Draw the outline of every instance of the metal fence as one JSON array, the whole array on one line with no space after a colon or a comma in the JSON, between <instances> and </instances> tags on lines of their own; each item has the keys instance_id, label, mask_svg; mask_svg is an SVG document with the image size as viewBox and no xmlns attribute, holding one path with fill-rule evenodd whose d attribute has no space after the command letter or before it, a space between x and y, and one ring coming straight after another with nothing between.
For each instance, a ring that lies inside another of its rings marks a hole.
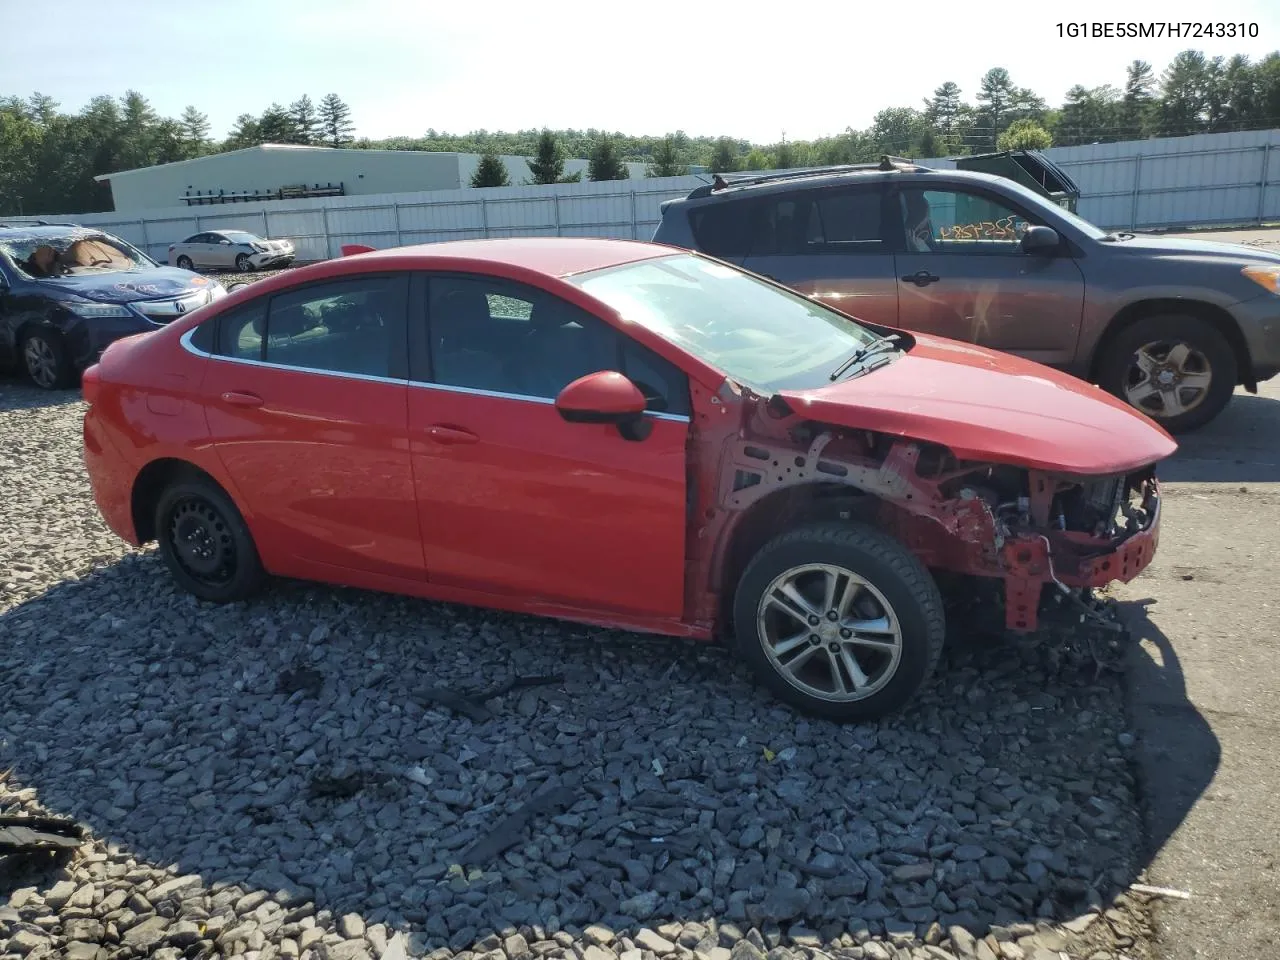
<instances>
[{"instance_id":1,"label":"metal fence","mask_svg":"<svg viewBox=\"0 0 1280 960\"><path fill-rule=\"evenodd\" d=\"M1280 147L1280 129L1052 148L1045 151L1047 157L1064 168L1082 190L1077 212L1086 219L1105 228L1150 228L1261 223L1280 220L1280 158L1273 156ZM940 159L920 161L929 166L948 167L949 161Z\"/></svg>"},{"instance_id":2,"label":"metal fence","mask_svg":"<svg viewBox=\"0 0 1280 960\"><path fill-rule=\"evenodd\" d=\"M108 213L86 215L74 219L119 235L161 261L167 260L169 245L197 233L221 229L243 229L263 236L292 239L302 261L336 257L345 243L385 247L458 239L522 236L597 236L649 240L660 221L660 202L686 193L705 179L693 176L592 183L437 191L419 193L238 204L227 208L174 208L131 215Z\"/></svg>"},{"instance_id":3,"label":"metal fence","mask_svg":"<svg viewBox=\"0 0 1280 960\"><path fill-rule=\"evenodd\" d=\"M109 213L83 215L74 219L118 234L164 262L168 245L196 233L223 228L238 228L294 241L300 259L315 260L338 256L344 243L386 247L453 239L520 236L599 236L649 240L660 221L660 202L686 193L705 178L687 177L440 191L372 196L353 196L238 204L230 208L182 207L147 211L140 215ZM1045 152L1075 178L1081 189L1080 214L1103 228L1143 228L1256 223L1280 220L1280 161L1272 156L1280 145L1280 129L1057 148ZM943 169L951 164L945 158L919 161Z\"/></svg>"}]
</instances>

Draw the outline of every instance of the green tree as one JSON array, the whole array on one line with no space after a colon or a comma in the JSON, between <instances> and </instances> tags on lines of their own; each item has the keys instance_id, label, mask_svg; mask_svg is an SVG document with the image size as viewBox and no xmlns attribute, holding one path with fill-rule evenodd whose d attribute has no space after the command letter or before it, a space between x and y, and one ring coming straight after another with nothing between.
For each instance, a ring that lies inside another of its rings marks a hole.
<instances>
[{"instance_id":1,"label":"green tree","mask_svg":"<svg viewBox=\"0 0 1280 960\"><path fill-rule=\"evenodd\" d=\"M661 141L654 150L652 160L646 171L648 177L666 177L683 176L689 174L689 168L686 163L682 162L675 138L668 136Z\"/></svg>"},{"instance_id":2,"label":"green tree","mask_svg":"<svg viewBox=\"0 0 1280 960\"><path fill-rule=\"evenodd\" d=\"M258 120L258 135L262 143L286 144L299 142L299 134L294 120L289 111L278 103L272 103Z\"/></svg>"},{"instance_id":3,"label":"green tree","mask_svg":"<svg viewBox=\"0 0 1280 960\"><path fill-rule=\"evenodd\" d=\"M606 136L600 138L592 149L589 158L587 180L594 181L601 181L629 179L629 171L621 159L612 138Z\"/></svg>"},{"instance_id":4,"label":"green tree","mask_svg":"<svg viewBox=\"0 0 1280 960\"><path fill-rule=\"evenodd\" d=\"M1011 108L1017 91L1006 68L991 68L982 78L976 98L981 107L981 127L989 144L995 145Z\"/></svg>"},{"instance_id":5,"label":"green tree","mask_svg":"<svg viewBox=\"0 0 1280 960\"><path fill-rule=\"evenodd\" d=\"M1151 126L1153 109L1155 98L1153 93L1156 83L1151 64L1137 58L1129 64L1126 71L1126 80L1120 110L1120 136L1124 139L1139 139L1146 135Z\"/></svg>"},{"instance_id":6,"label":"green tree","mask_svg":"<svg viewBox=\"0 0 1280 960\"><path fill-rule=\"evenodd\" d=\"M1177 54L1162 76L1162 94L1157 112L1159 133L1164 136L1180 136L1203 132L1208 125L1209 90L1211 71L1201 51L1188 50Z\"/></svg>"},{"instance_id":7,"label":"green tree","mask_svg":"<svg viewBox=\"0 0 1280 960\"><path fill-rule=\"evenodd\" d=\"M961 89L955 82L947 81L935 89L933 96L925 101L925 119L928 125L945 140L954 137L958 132L958 127L962 113L965 107L961 97Z\"/></svg>"},{"instance_id":8,"label":"green tree","mask_svg":"<svg viewBox=\"0 0 1280 960\"><path fill-rule=\"evenodd\" d=\"M1066 100L1054 123L1054 143L1063 146L1101 142L1116 139L1114 132L1118 124L1120 107L1120 93L1109 85L1089 89L1077 84L1067 92Z\"/></svg>"},{"instance_id":9,"label":"green tree","mask_svg":"<svg viewBox=\"0 0 1280 960\"><path fill-rule=\"evenodd\" d=\"M708 165L710 170L715 173L734 172L740 168L740 163L736 145L729 137L719 137L717 141Z\"/></svg>"},{"instance_id":10,"label":"green tree","mask_svg":"<svg viewBox=\"0 0 1280 960\"><path fill-rule=\"evenodd\" d=\"M184 110L180 118L181 137L189 152L189 156L197 156L205 152L209 145L210 125L206 114L199 112L194 105L189 105Z\"/></svg>"},{"instance_id":11,"label":"green tree","mask_svg":"<svg viewBox=\"0 0 1280 960\"><path fill-rule=\"evenodd\" d=\"M1050 133L1030 118L1013 121L1000 137L997 145L999 150L1042 150L1052 146L1053 140Z\"/></svg>"},{"instance_id":12,"label":"green tree","mask_svg":"<svg viewBox=\"0 0 1280 960\"><path fill-rule=\"evenodd\" d=\"M351 121L351 109L336 93L329 93L321 100L318 113L320 135L324 142L333 147L340 147L351 142L355 124Z\"/></svg>"},{"instance_id":13,"label":"green tree","mask_svg":"<svg viewBox=\"0 0 1280 960\"><path fill-rule=\"evenodd\" d=\"M246 113L239 116L224 145L224 149L229 150L239 149L264 142L260 134L258 118Z\"/></svg>"},{"instance_id":14,"label":"green tree","mask_svg":"<svg viewBox=\"0 0 1280 960\"><path fill-rule=\"evenodd\" d=\"M300 144L311 144L316 141L319 131L319 119L314 105L309 96L305 94L289 105L288 114L292 121L294 138L292 142Z\"/></svg>"},{"instance_id":15,"label":"green tree","mask_svg":"<svg viewBox=\"0 0 1280 960\"><path fill-rule=\"evenodd\" d=\"M470 181L472 187L500 187L510 185L508 172L501 158L496 153L488 152L481 156L477 168Z\"/></svg>"},{"instance_id":16,"label":"green tree","mask_svg":"<svg viewBox=\"0 0 1280 960\"><path fill-rule=\"evenodd\" d=\"M22 214L24 210L24 197L29 209L30 188L36 172L36 159L42 134L41 125L19 100L0 101L0 214Z\"/></svg>"},{"instance_id":17,"label":"green tree","mask_svg":"<svg viewBox=\"0 0 1280 960\"><path fill-rule=\"evenodd\" d=\"M569 175L564 174L565 157L563 149L556 137L550 130L543 129L539 135L534 153L527 161L532 178L528 182L534 184L549 184L567 182L579 182L581 178L581 170Z\"/></svg>"},{"instance_id":18,"label":"green tree","mask_svg":"<svg viewBox=\"0 0 1280 960\"><path fill-rule=\"evenodd\" d=\"M926 127L924 115L913 108L901 107L881 110L874 116L870 136L881 152L896 155L913 154Z\"/></svg>"},{"instance_id":19,"label":"green tree","mask_svg":"<svg viewBox=\"0 0 1280 960\"><path fill-rule=\"evenodd\" d=\"M745 161L745 169L753 171L759 171L773 169L777 168L773 157L758 147L751 150L748 154Z\"/></svg>"}]
</instances>

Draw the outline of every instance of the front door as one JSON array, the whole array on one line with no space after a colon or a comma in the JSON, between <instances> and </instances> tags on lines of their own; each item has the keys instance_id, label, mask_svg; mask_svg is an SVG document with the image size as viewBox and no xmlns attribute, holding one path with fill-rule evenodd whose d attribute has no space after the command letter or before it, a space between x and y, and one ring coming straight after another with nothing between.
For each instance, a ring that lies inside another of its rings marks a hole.
<instances>
[{"instance_id":1,"label":"front door","mask_svg":"<svg viewBox=\"0 0 1280 960\"><path fill-rule=\"evenodd\" d=\"M409 395L409 435L429 580L442 585L555 606L644 617L679 619L683 614L686 514L686 443L689 427L688 387L683 373L621 334L604 321L559 298L520 284L476 274L430 277L428 317L411 317L411 385ZM614 425L565 422L554 407L554 398L567 383L598 370L622 370L650 396L651 433L641 441L626 439Z\"/></svg>"},{"instance_id":2,"label":"front door","mask_svg":"<svg viewBox=\"0 0 1280 960\"><path fill-rule=\"evenodd\" d=\"M302 570L317 576L351 570L422 580L425 573L407 444L405 311L408 275L391 275L319 282L272 296L263 296L219 318L218 344L203 381L207 420L217 454L251 513L257 541L269 569L289 573Z\"/></svg>"},{"instance_id":3,"label":"front door","mask_svg":"<svg viewBox=\"0 0 1280 960\"><path fill-rule=\"evenodd\" d=\"M806 190L762 197L749 205L747 230L751 247L742 265L747 269L773 279L860 320L896 327L899 310L894 253L884 233L885 192L875 184Z\"/></svg>"},{"instance_id":4,"label":"front door","mask_svg":"<svg viewBox=\"0 0 1280 960\"><path fill-rule=\"evenodd\" d=\"M904 252L896 256L900 327L982 345L1051 365L1066 366L1073 362L1080 330L1084 298L1084 276L1064 245L1057 253L1026 253L1019 243L1027 228L1039 221L995 195L969 188L940 184L934 189L905 188L894 200L903 226Z\"/></svg>"}]
</instances>

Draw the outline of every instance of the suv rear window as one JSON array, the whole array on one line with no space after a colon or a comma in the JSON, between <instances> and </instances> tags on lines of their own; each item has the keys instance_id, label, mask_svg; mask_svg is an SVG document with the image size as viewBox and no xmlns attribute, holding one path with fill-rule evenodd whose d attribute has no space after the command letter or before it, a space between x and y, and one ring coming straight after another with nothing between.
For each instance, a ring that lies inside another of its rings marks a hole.
<instances>
[{"instance_id":1,"label":"suv rear window","mask_svg":"<svg viewBox=\"0 0 1280 960\"><path fill-rule=\"evenodd\" d=\"M698 250L714 257L726 258L747 256L748 250L747 203L730 201L698 207L690 211L690 224Z\"/></svg>"}]
</instances>

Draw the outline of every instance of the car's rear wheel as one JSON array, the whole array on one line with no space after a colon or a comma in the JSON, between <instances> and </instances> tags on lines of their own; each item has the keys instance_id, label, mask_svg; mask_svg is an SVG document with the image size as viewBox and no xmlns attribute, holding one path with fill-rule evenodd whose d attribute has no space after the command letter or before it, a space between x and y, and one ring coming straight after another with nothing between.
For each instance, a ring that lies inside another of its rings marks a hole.
<instances>
[{"instance_id":1,"label":"car's rear wheel","mask_svg":"<svg viewBox=\"0 0 1280 960\"><path fill-rule=\"evenodd\" d=\"M222 603L245 599L258 591L265 579L265 573L249 530L236 506L222 489L210 480L194 477L177 480L163 491L156 506L155 525L160 552L174 578L184 589L202 599Z\"/></svg>"},{"instance_id":2,"label":"car's rear wheel","mask_svg":"<svg viewBox=\"0 0 1280 960\"><path fill-rule=\"evenodd\" d=\"M22 354L24 367L31 380L40 388L50 390L66 388L71 385L73 370L64 345L57 334L41 330L31 332L25 335L22 342Z\"/></svg>"},{"instance_id":3,"label":"car's rear wheel","mask_svg":"<svg viewBox=\"0 0 1280 960\"><path fill-rule=\"evenodd\" d=\"M235 264L237 270L242 273L251 272L253 267L248 254L241 254L236 257Z\"/></svg>"},{"instance_id":4,"label":"car's rear wheel","mask_svg":"<svg viewBox=\"0 0 1280 960\"><path fill-rule=\"evenodd\" d=\"M177 258L176 265L178 268L188 270L194 270L194 264L190 257L184 255Z\"/></svg>"},{"instance_id":5,"label":"car's rear wheel","mask_svg":"<svg viewBox=\"0 0 1280 960\"><path fill-rule=\"evenodd\" d=\"M863 524L811 524L778 536L763 547L749 563L738 584L734 604L734 639L736 648L758 679L782 700L806 713L837 722L872 720L901 708L913 697L934 670L942 649L944 633L942 600L935 582L919 560L897 541Z\"/></svg>"},{"instance_id":6,"label":"car's rear wheel","mask_svg":"<svg viewBox=\"0 0 1280 960\"><path fill-rule=\"evenodd\" d=\"M1235 353L1225 336L1209 322L1194 316L1173 314L1145 316L1119 333L1107 346L1099 370L1099 384L1157 422L1171 433L1184 432L1206 425L1227 406L1237 383L1238 367Z\"/></svg>"}]
</instances>

